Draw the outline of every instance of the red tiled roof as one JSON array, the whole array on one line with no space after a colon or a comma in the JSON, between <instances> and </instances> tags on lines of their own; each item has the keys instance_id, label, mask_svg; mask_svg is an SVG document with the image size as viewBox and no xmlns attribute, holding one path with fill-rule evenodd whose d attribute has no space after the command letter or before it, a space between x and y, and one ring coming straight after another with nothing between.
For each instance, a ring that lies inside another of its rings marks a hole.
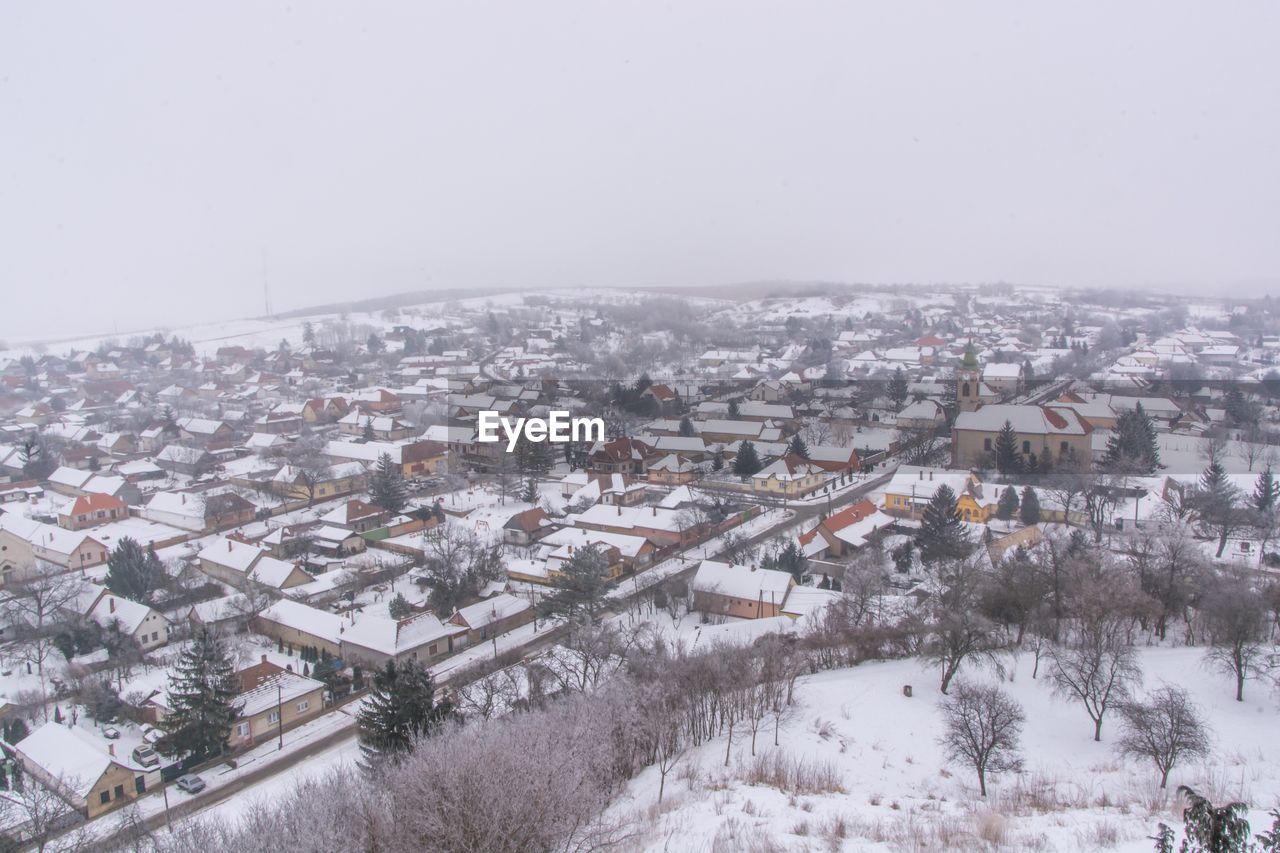
<instances>
[{"instance_id":1,"label":"red tiled roof","mask_svg":"<svg viewBox=\"0 0 1280 853\"><path fill-rule=\"evenodd\" d=\"M66 514L72 516L83 514L89 514L99 511L121 510L128 506L122 501L110 495L99 493L88 493L77 498Z\"/></svg>"}]
</instances>

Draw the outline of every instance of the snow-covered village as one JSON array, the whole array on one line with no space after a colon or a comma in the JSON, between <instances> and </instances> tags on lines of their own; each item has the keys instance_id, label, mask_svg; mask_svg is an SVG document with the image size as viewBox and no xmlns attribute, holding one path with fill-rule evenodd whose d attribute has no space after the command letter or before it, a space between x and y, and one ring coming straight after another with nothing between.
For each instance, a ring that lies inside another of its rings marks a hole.
<instances>
[{"instance_id":1,"label":"snow-covered village","mask_svg":"<svg viewBox=\"0 0 1280 853\"><path fill-rule=\"evenodd\" d=\"M1273 3L769 2L423 2L18 3L0 9L0 852L121 853L858 853L1119 851L1123 853L1280 853L1280 226L1279 10Z\"/></svg>"},{"instance_id":2,"label":"snow-covered village","mask_svg":"<svg viewBox=\"0 0 1280 853\"><path fill-rule=\"evenodd\" d=\"M1242 802L1260 829L1280 800L1280 550L1275 534L1280 512L1280 315L1269 302L1202 301L977 287L918 297L866 291L737 299L549 291L251 321L5 352L2 510L6 833L59 846L130 844L161 829L201 850L294 821L362 847L411 827L453 849L543 849L574 839L624 848L778 846L1145 848L1161 823L1175 827L1181 785L1214 802ZM534 418L554 409L601 416L608 434L592 442L476 442L478 412Z\"/></svg>"}]
</instances>

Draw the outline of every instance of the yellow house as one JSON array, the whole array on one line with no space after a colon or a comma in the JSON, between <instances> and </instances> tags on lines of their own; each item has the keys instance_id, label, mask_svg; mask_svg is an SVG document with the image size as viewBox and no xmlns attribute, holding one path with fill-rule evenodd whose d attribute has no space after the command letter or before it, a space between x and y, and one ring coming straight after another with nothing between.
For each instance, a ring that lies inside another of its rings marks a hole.
<instances>
[{"instance_id":1,"label":"yellow house","mask_svg":"<svg viewBox=\"0 0 1280 853\"><path fill-rule=\"evenodd\" d=\"M88 818L92 818L135 799L147 791L149 784L158 783L159 771L132 767L123 759L114 756L114 745L105 745L84 729L49 721L14 746L14 753L23 770Z\"/></svg>"},{"instance_id":2,"label":"yellow house","mask_svg":"<svg viewBox=\"0 0 1280 853\"><path fill-rule=\"evenodd\" d=\"M272 480L272 491L286 499L305 500L321 500L365 490L368 482L368 474L361 464L354 462L334 464L314 480L314 494L307 474L301 470L292 466L284 466Z\"/></svg>"},{"instance_id":3,"label":"yellow house","mask_svg":"<svg viewBox=\"0 0 1280 853\"><path fill-rule=\"evenodd\" d=\"M824 471L799 457L788 454L763 469L752 477L752 490L758 494L775 495L792 498L805 495L821 487L825 481Z\"/></svg>"}]
</instances>

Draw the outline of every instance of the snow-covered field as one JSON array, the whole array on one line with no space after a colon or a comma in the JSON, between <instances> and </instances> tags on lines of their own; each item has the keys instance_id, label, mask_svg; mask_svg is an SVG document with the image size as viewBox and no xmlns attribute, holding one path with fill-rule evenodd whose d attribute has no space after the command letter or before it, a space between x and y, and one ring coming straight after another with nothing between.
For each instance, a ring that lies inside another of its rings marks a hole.
<instances>
[{"instance_id":1,"label":"snow-covered field","mask_svg":"<svg viewBox=\"0 0 1280 853\"><path fill-rule=\"evenodd\" d=\"M723 737L692 751L668 777L662 806L657 805L659 777L655 767L641 773L614 807L616 815L635 818L644 827L639 846L647 850L1098 850L1146 851L1159 821L1180 827L1180 811L1172 794L1178 784L1188 784L1216 801L1238 798L1251 804L1254 831L1270 828L1267 810L1280 804L1280 717L1277 696L1260 683L1251 684L1244 703L1235 702L1229 678L1204 668L1200 648L1145 649L1141 656L1146 690L1172 683L1187 688L1210 722L1215 736L1214 756L1209 762L1174 769L1168 791L1161 793L1153 767L1119 759L1113 751L1119 723L1107 719L1101 744L1093 741L1092 723L1080 706L1054 695L1044 677L1031 679L1032 659L1025 655L1013 664L1002 687L1024 706L1027 719L1022 739L1025 769L998 777L983 802L972 769L947 761L936 741L942 729L937 672L917 660L880 662L803 677L797 684L797 709L782 723L777 747L771 725L760 731L756 747L758 758L803 762L812 770L827 770L840 791L800 794L744 781L752 761L749 736L736 732L728 768ZM995 673L965 667L961 677L996 681ZM913 684L914 698L903 697L904 684Z\"/></svg>"}]
</instances>

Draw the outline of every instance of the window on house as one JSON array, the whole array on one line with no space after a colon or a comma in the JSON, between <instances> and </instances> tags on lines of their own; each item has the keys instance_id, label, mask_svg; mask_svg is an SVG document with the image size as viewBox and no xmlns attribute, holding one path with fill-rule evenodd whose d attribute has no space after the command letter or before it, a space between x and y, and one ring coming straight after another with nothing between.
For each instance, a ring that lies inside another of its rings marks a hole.
<instances>
[{"instance_id":1,"label":"window on house","mask_svg":"<svg viewBox=\"0 0 1280 853\"><path fill-rule=\"evenodd\" d=\"M279 722L280 718L280 714L279 710L274 710L269 713L268 720L269 723L275 723Z\"/></svg>"},{"instance_id":2,"label":"window on house","mask_svg":"<svg viewBox=\"0 0 1280 853\"><path fill-rule=\"evenodd\" d=\"M102 791L100 794L100 804L108 804L110 801L110 792L106 791Z\"/></svg>"},{"instance_id":3,"label":"window on house","mask_svg":"<svg viewBox=\"0 0 1280 853\"><path fill-rule=\"evenodd\" d=\"M984 440L984 451L992 451L992 441L989 437Z\"/></svg>"},{"instance_id":4,"label":"window on house","mask_svg":"<svg viewBox=\"0 0 1280 853\"><path fill-rule=\"evenodd\" d=\"M121 785L116 785L114 789L114 797L117 799L122 799L124 796L124 787L121 783Z\"/></svg>"},{"instance_id":5,"label":"window on house","mask_svg":"<svg viewBox=\"0 0 1280 853\"><path fill-rule=\"evenodd\" d=\"M1060 444L1060 454L1066 454L1069 450L1069 443L1066 441L1062 441Z\"/></svg>"},{"instance_id":6,"label":"window on house","mask_svg":"<svg viewBox=\"0 0 1280 853\"><path fill-rule=\"evenodd\" d=\"M309 709L309 700L303 700L297 703L297 712L302 713Z\"/></svg>"},{"instance_id":7,"label":"window on house","mask_svg":"<svg viewBox=\"0 0 1280 853\"><path fill-rule=\"evenodd\" d=\"M1025 453L1031 453L1031 446L1029 441L1023 441L1023 445L1022 452Z\"/></svg>"},{"instance_id":8,"label":"window on house","mask_svg":"<svg viewBox=\"0 0 1280 853\"><path fill-rule=\"evenodd\" d=\"M250 724L247 722L242 722L237 725L236 730L237 734L242 737L247 737L250 732Z\"/></svg>"},{"instance_id":9,"label":"window on house","mask_svg":"<svg viewBox=\"0 0 1280 853\"><path fill-rule=\"evenodd\" d=\"M428 648L429 654L433 656L437 654L438 648L438 644L431 644Z\"/></svg>"}]
</instances>

